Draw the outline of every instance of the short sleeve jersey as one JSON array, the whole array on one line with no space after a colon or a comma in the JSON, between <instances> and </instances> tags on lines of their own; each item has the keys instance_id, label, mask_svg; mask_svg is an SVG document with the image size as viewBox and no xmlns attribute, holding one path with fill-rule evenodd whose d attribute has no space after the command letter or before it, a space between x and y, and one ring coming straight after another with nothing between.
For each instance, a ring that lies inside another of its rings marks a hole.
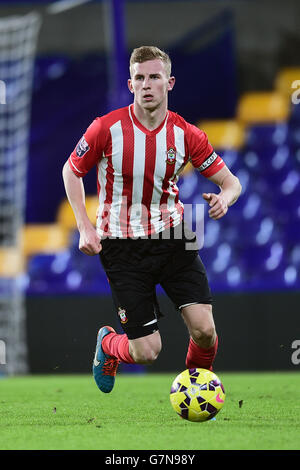
<instances>
[{"instance_id":1,"label":"short sleeve jersey","mask_svg":"<svg viewBox=\"0 0 300 470\"><path fill-rule=\"evenodd\" d=\"M69 166L78 177L84 177L92 167L97 166L97 186L99 201L97 228L99 235L123 238L145 236L160 232L168 227L177 225L182 221L184 205L179 198L178 179L181 172L189 161L204 177L210 177L224 167L225 163L211 146L205 133L197 127L187 122L176 113L169 111L159 127L151 131L147 129L139 122L134 114L133 104L95 119L82 136L69 158Z\"/></svg>"}]
</instances>

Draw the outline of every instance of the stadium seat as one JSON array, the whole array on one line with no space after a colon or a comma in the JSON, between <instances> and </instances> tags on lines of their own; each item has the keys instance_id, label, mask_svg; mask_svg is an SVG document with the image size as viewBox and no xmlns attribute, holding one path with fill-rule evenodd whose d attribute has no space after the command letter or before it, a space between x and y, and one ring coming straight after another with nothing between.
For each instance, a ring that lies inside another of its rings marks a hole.
<instances>
[{"instance_id":1,"label":"stadium seat","mask_svg":"<svg viewBox=\"0 0 300 470\"><path fill-rule=\"evenodd\" d=\"M209 220L205 220L204 229L204 242L203 249L206 250L212 248L216 249L215 248L219 242L220 237L221 225L218 221L211 219L207 219ZM211 255L214 257L214 254ZM213 249L212 252L213 254Z\"/></svg>"},{"instance_id":2,"label":"stadium seat","mask_svg":"<svg viewBox=\"0 0 300 470\"><path fill-rule=\"evenodd\" d=\"M225 241L224 242L223 233L221 237L222 242L217 246L206 248L205 246L200 252L201 258L206 268L208 279L213 290L223 290L221 291L231 290L237 288L242 288L245 286L247 274L244 265L243 259L237 256L234 245Z\"/></svg>"},{"instance_id":3,"label":"stadium seat","mask_svg":"<svg viewBox=\"0 0 300 470\"><path fill-rule=\"evenodd\" d=\"M94 195L96 196L86 196L86 208L88 216L91 221L95 226L96 224L96 217L99 204L99 201L98 196Z\"/></svg>"},{"instance_id":4,"label":"stadium seat","mask_svg":"<svg viewBox=\"0 0 300 470\"><path fill-rule=\"evenodd\" d=\"M244 247L240 253L242 257L244 255L248 269L253 271L257 273L262 272L266 270L270 270L274 269L283 257L284 252L283 249L283 245L271 242L272 243L266 243L259 246L256 244L249 244ZM266 263L273 255L274 263Z\"/></svg>"},{"instance_id":5,"label":"stadium seat","mask_svg":"<svg viewBox=\"0 0 300 470\"><path fill-rule=\"evenodd\" d=\"M297 104L291 104L291 110L289 119L289 123L293 126L299 126L300 120L300 108L299 103Z\"/></svg>"},{"instance_id":6,"label":"stadium seat","mask_svg":"<svg viewBox=\"0 0 300 470\"><path fill-rule=\"evenodd\" d=\"M73 210L68 200L69 199L64 199L60 204L57 213L57 221L60 226L66 230L71 231L77 228L76 220L74 215ZM96 223L96 215L99 203L98 196L89 196L87 195L85 200L87 213L91 221L95 225Z\"/></svg>"},{"instance_id":7,"label":"stadium seat","mask_svg":"<svg viewBox=\"0 0 300 470\"><path fill-rule=\"evenodd\" d=\"M239 151L234 149L216 149L217 153L219 153L230 170L234 173L235 173L235 171L241 167L242 163L241 159L242 157L242 152Z\"/></svg>"},{"instance_id":8,"label":"stadium seat","mask_svg":"<svg viewBox=\"0 0 300 470\"><path fill-rule=\"evenodd\" d=\"M70 256L67 251L54 254L38 254L31 256L28 260L27 271L29 279L28 292L33 292L41 294L44 293L49 294L53 293L58 294L66 291L65 283L68 273L72 270Z\"/></svg>"},{"instance_id":9,"label":"stadium seat","mask_svg":"<svg viewBox=\"0 0 300 470\"><path fill-rule=\"evenodd\" d=\"M255 150L245 151L241 159L243 160L244 168L247 169L250 178L249 185L249 189L257 191L265 194L268 189L273 192L275 188L279 187L286 179L288 175L296 166L296 160L292 153L291 149L287 144L282 146L274 147L265 147L265 149L259 151Z\"/></svg>"},{"instance_id":10,"label":"stadium seat","mask_svg":"<svg viewBox=\"0 0 300 470\"><path fill-rule=\"evenodd\" d=\"M198 123L197 126L204 131L208 135L209 141L215 149L239 149L243 146L244 142L245 133L243 125L237 121L233 120L217 120L215 121L203 121Z\"/></svg>"},{"instance_id":11,"label":"stadium seat","mask_svg":"<svg viewBox=\"0 0 300 470\"><path fill-rule=\"evenodd\" d=\"M276 77L275 84L275 89L279 92L291 98L291 94L295 91L295 88L300 88L300 67L290 67L281 69ZM294 83L294 87L292 86L295 81L299 81L299 84Z\"/></svg>"},{"instance_id":12,"label":"stadium seat","mask_svg":"<svg viewBox=\"0 0 300 470\"><path fill-rule=\"evenodd\" d=\"M299 269L297 269L292 265L287 265L283 271L283 283L286 288L294 288L299 289L300 280Z\"/></svg>"},{"instance_id":13,"label":"stadium seat","mask_svg":"<svg viewBox=\"0 0 300 470\"><path fill-rule=\"evenodd\" d=\"M300 191L298 191L298 199L296 199L294 195L288 197L284 199L283 205L278 208L276 216L277 223L280 223L283 231L286 245L289 246L299 243L300 239ZM290 203L287 201L293 201ZM284 201L286 204L284 205Z\"/></svg>"},{"instance_id":14,"label":"stadium seat","mask_svg":"<svg viewBox=\"0 0 300 470\"><path fill-rule=\"evenodd\" d=\"M287 143L289 131L287 122L283 122L273 123L263 123L259 125L253 124L247 128L245 140L245 146L248 150L263 151L267 148L271 148L283 145Z\"/></svg>"},{"instance_id":15,"label":"stadium seat","mask_svg":"<svg viewBox=\"0 0 300 470\"><path fill-rule=\"evenodd\" d=\"M298 239L298 243L295 244L290 251L289 256L289 263L296 267L298 269L299 275L300 273L300 242Z\"/></svg>"},{"instance_id":16,"label":"stadium seat","mask_svg":"<svg viewBox=\"0 0 300 470\"><path fill-rule=\"evenodd\" d=\"M247 273L244 267L242 260L237 261L239 262L231 263L226 270L225 277L228 287L230 290L238 288L241 289L245 289L247 285Z\"/></svg>"},{"instance_id":17,"label":"stadium seat","mask_svg":"<svg viewBox=\"0 0 300 470\"><path fill-rule=\"evenodd\" d=\"M290 111L290 100L284 94L274 91L270 92L250 92L243 95L239 100L237 112L237 119L244 125L250 125L264 123L284 122L288 119Z\"/></svg>"},{"instance_id":18,"label":"stadium seat","mask_svg":"<svg viewBox=\"0 0 300 470\"><path fill-rule=\"evenodd\" d=\"M289 142L293 150L299 149L300 145L300 120L299 118L299 123L295 123L297 124L295 125L290 124L289 133Z\"/></svg>"},{"instance_id":19,"label":"stadium seat","mask_svg":"<svg viewBox=\"0 0 300 470\"><path fill-rule=\"evenodd\" d=\"M199 177L198 172L192 172L187 172L184 176L184 177L180 179L178 185L180 188L180 194L182 194L182 197L183 201L187 202L191 202L191 198L196 194L197 190L199 187Z\"/></svg>"},{"instance_id":20,"label":"stadium seat","mask_svg":"<svg viewBox=\"0 0 300 470\"><path fill-rule=\"evenodd\" d=\"M277 189L276 193L274 195L274 202L276 202L276 210L282 212L286 211L291 215L292 212L297 212L300 202L300 177L299 173L296 169L292 169L284 173L280 184Z\"/></svg>"},{"instance_id":21,"label":"stadium seat","mask_svg":"<svg viewBox=\"0 0 300 470\"><path fill-rule=\"evenodd\" d=\"M212 263L212 270L215 276L216 275L217 275L224 272L228 267L229 266L232 259L232 253L233 249L229 243L223 242L218 246L216 250L216 254L215 258Z\"/></svg>"},{"instance_id":22,"label":"stadium seat","mask_svg":"<svg viewBox=\"0 0 300 470\"><path fill-rule=\"evenodd\" d=\"M69 231L74 229L77 228L76 220L71 206L68 200L69 199L63 199L59 206L57 213L57 217L56 219L58 224L63 228Z\"/></svg>"},{"instance_id":23,"label":"stadium seat","mask_svg":"<svg viewBox=\"0 0 300 470\"><path fill-rule=\"evenodd\" d=\"M62 251L55 254L42 253L31 256L28 261L27 266L27 272L29 281L27 289L29 293L39 293L56 294L69 292L92 293L90 292L108 291L109 288L105 273L97 256L93 257L86 256L77 249L78 254L75 258L69 250Z\"/></svg>"},{"instance_id":24,"label":"stadium seat","mask_svg":"<svg viewBox=\"0 0 300 470\"><path fill-rule=\"evenodd\" d=\"M269 245L272 241L278 240L283 240L283 236L282 229L277 223L272 214L257 214L257 216L251 220L245 220L241 215L240 220L236 219L236 227L240 236L236 241L235 245L238 249L252 245L258 247L265 246Z\"/></svg>"},{"instance_id":25,"label":"stadium seat","mask_svg":"<svg viewBox=\"0 0 300 470\"><path fill-rule=\"evenodd\" d=\"M46 253L38 254L31 256L28 261L27 270L29 276L32 282L40 282L44 281L46 283L53 280L61 280L65 275L65 273L70 263L70 257L67 251L56 254L50 254Z\"/></svg>"},{"instance_id":26,"label":"stadium seat","mask_svg":"<svg viewBox=\"0 0 300 470\"><path fill-rule=\"evenodd\" d=\"M25 266L24 257L22 252L20 248L12 247L0 247L0 277L5 278L13 278L23 273L24 273Z\"/></svg>"},{"instance_id":27,"label":"stadium seat","mask_svg":"<svg viewBox=\"0 0 300 470\"><path fill-rule=\"evenodd\" d=\"M263 201L262 197L259 193L255 192L248 192L248 193L243 199L243 203L241 209L240 207L240 211L242 218L246 221L250 221L256 218L261 214L263 213Z\"/></svg>"},{"instance_id":28,"label":"stadium seat","mask_svg":"<svg viewBox=\"0 0 300 470\"><path fill-rule=\"evenodd\" d=\"M35 224L25 225L23 229L23 252L25 256L30 256L37 253L53 253L64 250L68 245L69 242L68 237L68 232L63 228L57 224Z\"/></svg>"}]
</instances>

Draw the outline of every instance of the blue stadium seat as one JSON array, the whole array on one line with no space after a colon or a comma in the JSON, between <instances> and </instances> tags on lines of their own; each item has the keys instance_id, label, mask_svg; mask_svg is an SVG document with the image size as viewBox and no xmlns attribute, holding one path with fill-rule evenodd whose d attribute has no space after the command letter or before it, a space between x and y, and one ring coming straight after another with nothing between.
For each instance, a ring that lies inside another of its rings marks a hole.
<instances>
[{"instance_id":1,"label":"blue stadium seat","mask_svg":"<svg viewBox=\"0 0 300 470\"><path fill-rule=\"evenodd\" d=\"M240 151L233 149L228 149L222 150L216 152L224 159L224 161L230 170L234 173L241 167L242 163L242 155Z\"/></svg>"},{"instance_id":2,"label":"blue stadium seat","mask_svg":"<svg viewBox=\"0 0 300 470\"><path fill-rule=\"evenodd\" d=\"M298 243L297 243L291 248L288 259L289 264L292 265L298 270L298 271L300 275L300 240L298 240Z\"/></svg>"},{"instance_id":3,"label":"blue stadium seat","mask_svg":"<svg viewBox=\"0 0 300 470\"><path fill-rule=\"evenodd\" d=\"M246 193L242 194L236 204L230 207L228 213L228 221L239 225L245 221L245 226L253 221L259 220L263 217L268 215L269 212L266 203L265 197L254 187L252 192L250 188Z\"/></svg>"},{"instance_id":4,"label":"blue stadium seat","mask_svg":"<svg viewBox=\"0 0 300 470\"><path fill-rule=\"evenodd\" d=\"M38 293L57 292L58 294L61 290L68 272L70 272L71 268L70 261L71 263L70 255L68 251L57 254L37 254L28 259L27 270L29 280L28 291Z\"/></svg>"},{"instance_id":5,"label":"blue stadium seat","mask_svg":"<svg viewBox=\"0 0 300 470\"><path fill-rule=\"evenodd\" d=\"M247 280L247 275L243 261L237 254L233 245L226 242L221 242L218 247L204 248L199 252L206 268L208 278L213 291L224 291L243 288Z\"/></svg>"},{"instance_id":6,"label":"blue stadium seat","mask_svg":"<svg viewBox=\"0 0 300 470\"><path fill-rule=\"evenodd\" d=\"M279 242L272 242L261 246L253 245L248 245L240 250L240 258L244 261L247 273L249 287L253 285L253 288L262 289L266 288L269 289L277 288L283 284L283 270L286 265L286 251L284 245Z\"/></svg>"},{"instance_id":7,"label":"blue stadium seat","mask_svg":"<svg viewBox=\"0 0 300 470\"><path fill-rule=\"evenodd\" d=\"M206 218L205 217L204 232L204 244L203 249L210 248L217 246L218 243L221 238L221 223L218 223L220 222L212 219Z\"/></svg>"},{"instance_id":8,"label":"blue stadium seat","mask_svg":"<svg viewBox=\"0 0 300 470\"><path fill-rule=\"evenodd\" d=\"M249 170L251 174L256 175L261 173L261 159L258 152L254 150L250 149L246 149L241 155L241 159L243 163L244 166Z\"/></svg>"},{"instance_id":9,"label":"blue stadium seat","mask_svg":"<svg viewBox=\"0 0 300 470\"><path fill-rule=\"evenodd\" d=\"M300 241L298 236L298 242L291 246L288 252L285 269L283 271L283 283L284 287L289 288L295 288L300 289Z\"/></svg>"},{"instance_id":10,"label":"blue stadium seat","mask_svg":"<svg viewBox=\"0 0 300 470\"><path fill-rule=\"evenodd\" d=\"M268 124L264 124L255 126L253 125L248 128L246 139L245 146L248 150L255 150L259 151L263 150L267 148L272 148L284 145L288 140L288 128L287 123L283 122L282 123Z\"/></svg>"},{"instance_id":11,"label":"blue stadium seat","mask_svg":"<svg viewBox=\"0 0 300 470\"><path fill-rule=\"evenodd\" d=\"M300 220L300 176L298 172L293 170L288 173L282 183L272 195L272 209L273 217L276 218L277 222L283 226L286 233L291 240L291 242L300 238L299 234L300 232L299 228Z\"/></svg>"},{"instance_id":12,"label":"blue stadium seat","mask_svg":"<svg viewBox=\"0 0 300 470\"><path fill-rule=\"evenodd\" d=\"M300 239L300 203L299 203L297 212L292 213L288 220L288 221L284 227L284 232L286 245L288 245L292 246L298 243Z\"/></svg>"},{"instance_id":13,"label":"blue stadium seat","mask_svg":"<svg viewBox=\"0 0 300 470\"><path fill-rule=\"evenodd\" d=\"M283 271L283 286L287 288L295 288L299 289L300 285L299 269L295 268L295 266L291 265L287 265Z\"/></svg>"},{"instance_id":14,"label":"blue stadium seat","mask_svg":"<svg viewBox=\"0 0 300 470\"><path fill-rule=\"evenodd\" d=\"M299 104L291 104L291 110L289 120L289 124L295 127L299 126L300 124L300 109Z\"/></svg>"}]
</instances>

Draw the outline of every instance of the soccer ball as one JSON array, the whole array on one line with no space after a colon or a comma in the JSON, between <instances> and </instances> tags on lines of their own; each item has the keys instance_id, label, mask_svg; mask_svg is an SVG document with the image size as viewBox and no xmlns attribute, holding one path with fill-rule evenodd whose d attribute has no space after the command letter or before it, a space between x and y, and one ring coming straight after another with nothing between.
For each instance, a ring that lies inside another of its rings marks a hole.
<instances>
[{"instance_id":1,"label":"soccer ball","mask_svg":"<svg viewBox=\"0 0 300 470\"><path fill-rule=\"evenodd\" d=\"M220 380L216 374L208 370L201 368L193 368L185 370L176 377L171 387L170 394L170 399L172 407L179 416L189 421L198 422L206 421L212 419L220 411L224 404L225 398L225 390Z\"/></svg>"}]
</instances>

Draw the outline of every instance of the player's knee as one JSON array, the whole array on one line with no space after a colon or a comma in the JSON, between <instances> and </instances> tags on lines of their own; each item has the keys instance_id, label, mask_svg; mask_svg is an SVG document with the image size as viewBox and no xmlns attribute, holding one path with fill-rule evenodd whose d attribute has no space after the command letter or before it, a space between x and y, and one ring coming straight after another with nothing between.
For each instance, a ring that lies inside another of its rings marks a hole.
<instances>
[{"instance_id":1,"label":"player's knee","mask_svg":"<svg viewBox=\"0 0 300 470\"><path fill-rule=\"evenodd\" d=\"M197 328L192 331L192 337L195 343L199 345L201 347L207 348L212 347L214 343L216 338L216 333L215 326L210 324L199 328Z\"/></svg>"}]
</instances>

